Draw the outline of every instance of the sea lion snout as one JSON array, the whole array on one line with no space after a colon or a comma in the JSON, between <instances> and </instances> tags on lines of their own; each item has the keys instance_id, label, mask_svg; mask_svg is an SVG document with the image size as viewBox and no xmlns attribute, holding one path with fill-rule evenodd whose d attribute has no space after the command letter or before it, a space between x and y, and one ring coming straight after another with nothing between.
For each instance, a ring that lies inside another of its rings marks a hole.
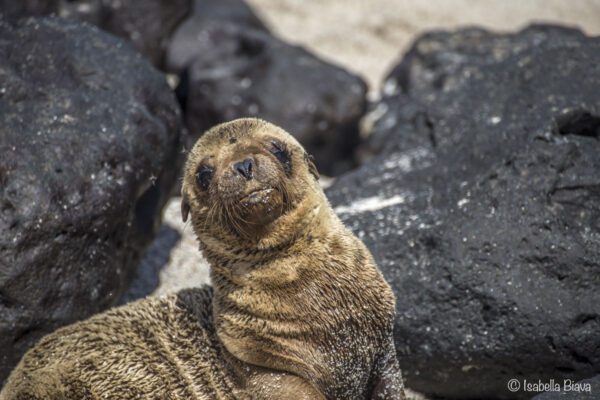
<instances>
[{"instance_id":1,"label":"sea lion snout","mask_svg":"<svg viewBox=\"0 0 600 400\"><path fill-rule=\"evenodd\" d=\"M252 169L253 171L254 162L253 158L249 157L239 162L234 162L232 166L233 170L238 172L240 174L247 180L251 180L253 176Z\"/></svg>"}]
</instances>

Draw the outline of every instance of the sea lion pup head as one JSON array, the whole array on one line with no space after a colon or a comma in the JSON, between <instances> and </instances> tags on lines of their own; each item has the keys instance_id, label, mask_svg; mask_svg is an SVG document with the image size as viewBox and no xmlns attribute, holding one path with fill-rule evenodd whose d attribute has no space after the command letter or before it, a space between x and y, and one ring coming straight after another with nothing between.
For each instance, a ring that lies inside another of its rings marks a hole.
<instances>
[{"instance_id":1,"label":"sea lion pup head","mask_svg":"<svg viewBox=\"0 0 600 400\"><path fill-rule=\"evenodd\" d=\"M265 249L291 241L294 235L301 234L302 229L288 230L289 226L301 227L308 224L322 202L320 198L324 196L317 182L318 172L311 158L294 138L282 129L260 119L240 119L218 125L206 132L196 143L189 154L185 169L182 188L182 219L186 220L190 211L194 229L203 247L221 247L232 244L238 247ZM306 192L312 192L314 196L306 196Z\"/></svg>"}]
</instances>

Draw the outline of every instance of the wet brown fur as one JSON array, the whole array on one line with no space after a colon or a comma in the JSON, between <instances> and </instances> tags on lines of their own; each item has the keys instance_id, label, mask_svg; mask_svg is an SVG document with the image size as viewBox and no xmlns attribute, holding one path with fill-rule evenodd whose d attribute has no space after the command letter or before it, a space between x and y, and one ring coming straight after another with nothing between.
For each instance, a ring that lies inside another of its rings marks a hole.
<instances>
[{"instance_id":1,"label":"wet brown fur","mask_svg":"<svg viewBox=\"0 0 600 400\"><path fill-rule=\"evenodd\" d=\"M241 119L217 126L205 133L190 152L183 179L182 215L185 220L189 214L201 248L210 263L214 295L207 289L192 289L164 298L144 299L59 330L45 338L22 359L0 395L0 400L34 398L104 398L134 398L139 394L142 398L239 399L402 399L404 395L392 337L394 313L394 296L364 245L346 229L333 212L317 181L318 175L314 164L294 138L278 127L257 119ZM232 165L249 157L254 161L251 180L241 176ZM282 163L273 153L273 140L285 143L289 156L289 164ZM200 164L215 171L205 191L197 182Z\"/></svg>"}]
</instances>

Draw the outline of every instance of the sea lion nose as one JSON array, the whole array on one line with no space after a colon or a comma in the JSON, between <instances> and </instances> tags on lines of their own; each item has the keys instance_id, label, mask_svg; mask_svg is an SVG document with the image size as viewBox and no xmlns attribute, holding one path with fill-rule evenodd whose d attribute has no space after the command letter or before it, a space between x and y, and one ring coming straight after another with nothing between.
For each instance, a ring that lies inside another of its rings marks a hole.
<instances>
[{"instance_id":1,"label":"sea lion nose","mask_svg":"<svg viewBox=\"0 0 600 400\"><path fill-rule=\"evenodd\" d=\"M253 159L249 157L242 161L234 163L232 167L233 167L234 171L238 172L248 180L252 180L252 171L254 163Z\"/></svg>"}]
</instances>

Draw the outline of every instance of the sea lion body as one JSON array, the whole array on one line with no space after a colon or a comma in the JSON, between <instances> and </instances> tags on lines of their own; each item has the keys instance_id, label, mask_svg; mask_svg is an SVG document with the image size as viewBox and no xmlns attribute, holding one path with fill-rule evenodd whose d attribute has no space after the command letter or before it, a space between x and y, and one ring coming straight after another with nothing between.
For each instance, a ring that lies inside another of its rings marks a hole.
<instances>
[{"instance_id":1,"label":"sea lion body","mask_svg":"<svg viewBox=\"0 0 600 400\"><path fill-rule=\"evenodd\" d=\"M220 125L206 132L189 153L182 185L182 215L185 221L189 213L203 253L210 262L214 296L201 291L188 291L163 299L147 299L108 312L55 332L26 354L0 395L1 400L18 398L17 393L54 381L59 393L69 393L70 387L101 397L108 383L115 387L112 398L127 398L143 389L152 398L168 398L175 392L183 398L331 399L402 399L404 395L392 334L395 304L393 294L364 245L346 229L334 213L317 181L318 173L310 158L296 140L280 128L258 119L243 119ZM53 361L40 361L49 353ZM78 373L82 368L88 375Z\"/></svg>"},{"instance_id":2,"label":"sea lion body","mask_svg":"<svg viewBox=\"0 0 600 400\"><path fill-rule=\"evenodd\" d=\"M32 349L28 352L10 376L0 396L1 399L137 399L230 399L245 398L237 383L232 381L228 366L223 357L212 323L212 289L206 288L184 290L175 295L158 298L143 299L92 317L84 321L64 327L45 337Z\"/></svg>"}]
</instances>

